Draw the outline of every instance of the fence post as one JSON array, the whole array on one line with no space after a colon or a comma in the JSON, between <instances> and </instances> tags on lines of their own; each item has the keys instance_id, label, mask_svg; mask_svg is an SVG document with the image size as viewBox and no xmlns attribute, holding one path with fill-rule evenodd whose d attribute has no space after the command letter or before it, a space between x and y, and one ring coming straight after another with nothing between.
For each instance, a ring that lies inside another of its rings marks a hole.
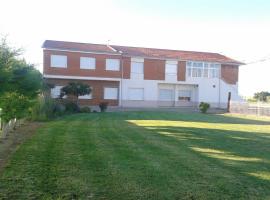
<instances>
[{"instance_id":1,"label":"fence post","mask_svg":"<svg viewBox=\"0 0 270 200\"><path fill-rule=\"evenodd\" d=\"M231 96L231 92L229 92L228 95L227 109L227 112L230 112L230 106Z\"/></svg>"}]
</instances>

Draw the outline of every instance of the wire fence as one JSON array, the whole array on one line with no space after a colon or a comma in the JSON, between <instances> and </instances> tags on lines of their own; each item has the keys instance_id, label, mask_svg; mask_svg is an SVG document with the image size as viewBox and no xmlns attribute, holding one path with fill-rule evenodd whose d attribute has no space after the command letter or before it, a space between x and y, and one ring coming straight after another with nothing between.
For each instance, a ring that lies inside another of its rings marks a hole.
<instances>
[{"instance_id":1,"label":"wire fence","mask_svg":"<svg viewBox=\"0 0 270 200\"><path fill-rule=\"evenodd\" d=\"M230 105L230 111L231 113L248 114L262 116L270 116L270 103L259 102L255 103L245 102L231 102Z\"/></svg>"}]
</instances>

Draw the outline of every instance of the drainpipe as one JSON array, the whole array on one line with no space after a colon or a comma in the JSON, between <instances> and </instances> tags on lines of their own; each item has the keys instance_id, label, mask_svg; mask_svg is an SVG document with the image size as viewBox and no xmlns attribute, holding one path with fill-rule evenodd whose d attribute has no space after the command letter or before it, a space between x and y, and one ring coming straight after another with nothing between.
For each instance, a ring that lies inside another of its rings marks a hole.
<instances>
[{"instance_id":1,"label":"drainpipe","mask_svg":"<svg viewBox=\"0 0 270 200\"><path fill-rule=\"evenodd\" d=\"M122 51L118 52L121 53L121 74L120 87L121 95L119 100L120 104L120 107L123 108L123 82L122 84L123 80L123 75L124 65L123 56L123 52Z\"/></svg>"},{"instance_id":2,"label":"drainpipe","mask_svg":"<svg viewBox=\"0 0 270 200\"><path fill-rule=\"evenodd\" d=\"M219 106L217 107L221 108L221 84L220 86L221 82L221 67L220 65L219 74L219 92L218 90L219 94Z\"/></svg>"}]
</instances>

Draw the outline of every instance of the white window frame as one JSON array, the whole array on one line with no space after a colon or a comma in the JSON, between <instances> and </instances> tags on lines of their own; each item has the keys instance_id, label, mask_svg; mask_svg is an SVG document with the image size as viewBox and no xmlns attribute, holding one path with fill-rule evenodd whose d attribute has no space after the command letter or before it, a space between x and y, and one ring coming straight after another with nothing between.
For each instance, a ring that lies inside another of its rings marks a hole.
<instances>
[{"instance_id":1,"label":"white window frame","mask_svg":"<svg viewBox=\"0 0 270 200\"><path fill-rule=\"evenodd\" d=\"M138 79L142 80L144 77L144 59L140 58L131 58L131 69L130 73L131 73L130 75L131 79ZM136 68L137 66L137 70ZM141 68L138 68L139 67Z\"/></svg>"},{"instance_id":2,"label":"white window frame","mask_svg":"<svg viewBox=\"0 0 270 200\"><path fill-rule=\"evenodd\" d=\"M120 71L120 59L106 59L106 70L109 71Z\"/></svg>"},{"instance_id":3,"label":"white window frame","mask_svg":"<svg viewBox=\"0 0 270 200\"><path fill-rule=\"evenodd\" d=\"M51 58L50 63L51 61L51 67L60 68L67 68L67 56L65 55L51 55L50 60ZM64 63L60 64L61 60L62 58L63 60L61 61L64 61Z\"/></svg>"},{"instance_id":4,"label":"white window frame","mask_svg":"<svg viewBox=\"0 0 270 200\"><path fill-rule=\"evenodd\" d=\"M143 101L144 99L144 88L128 88L128 99L134 101ZM136 92L133 90L137 90L137 91L141 90L142 94L141 97L136 97L132 96L132 94L130 93L134 92L132 93Z\"/></svg>"},{"instance_id":5,"label":"white window frame","mask_svg":"<svg viewBox=\"0 0 270 200\"><path fill-rule=\"evenodd\" d=\"M118 100L118 96L119 90L117 87L104 87L104 90L103 99L108 100ZM116 94L113 95L109 94L111 95L106 94L106 90L108 93L108 91L112 90L110 91L115 90L116 90Z\"/></svg>"},{"instance_id":6,"label":"white window frame","mask_svg":"<svg viewBox=\"0 0 270 200\"><path fill-rule=\"evenodd\" d=\"M173 76L177 75L178 69L178 61L168 60L167 60L165 64L165 74L168 75ZM174 72L170 72L169 69L171 67L173 66L175 67L175 71Z\"/></svg>"},{"instance_id":7,"label":"white window frame","mask_svg":"<svg viewBox=\"0 0 270 200\"><path fill-rule=\"evenodd\" d=\"M219 78L220 76L221 64L217 63L206 62L192 61L187 61L186 66L187 70L186 71L188 77L197 78Z\"/></svg>"},{"instance_id":8,"label":"white window frame","mask_svg":"<svg viewBox=\"0 0 270 200\"><path fill-rule=\"evenodd\" d=\"M192 90L178 90L178 96L177 97L178 101L192 101ZM179 98L183 98L184 99L179 99ZM182 96L181 94L182 92Z\"/></svg>"},{"instance_id":9,"label":"white window frame","mask_svg":"<svg viewBox=\"0 0 270 200\"><path fill-rule=\"evenodd\" d=\"M80 69L96 69L96 59L92 57L80 57ZM88 61L89 63L87 63ZM88 66L86 65L88 64Z\"/></svg>"},{"instance_id":10,"label":"white window frame","mask_svg":"<svg viewBox=\"0 0 270 200\"><path fill-rule=\"evenodd\" d=\"M93 92L93 88L91 86L90 89L91 87L91 92L88 94L87 95L79 96L78 99L93 99L93 94L92 96Z\"/></svg>"},{"instance_id":11,"label":"white window frame","mask_svg":"<svg viewBox=\"0 0 270 200\"><path fill-rule=\"evenodd\" d=\"M64 86L62 86L56 85L58 86L53 86L55 87L51 88L51 93L50 93L52 98L60 98L61 90Z\"/></svg>"}]
</instances>

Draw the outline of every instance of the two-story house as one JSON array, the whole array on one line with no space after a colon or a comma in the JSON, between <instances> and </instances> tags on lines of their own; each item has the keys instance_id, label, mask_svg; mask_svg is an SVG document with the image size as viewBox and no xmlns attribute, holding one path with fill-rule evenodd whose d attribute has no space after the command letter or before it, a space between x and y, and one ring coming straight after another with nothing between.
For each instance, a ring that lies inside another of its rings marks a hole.
<instances>
[{"instance_id":1,"label":"two-story house","mask_svg":"<svg viewBox=\"0 0 270 200\"><path fill-rule=\"evenodd\" d=\"M55 98L59 97L61 88L69 82L80 81L90 85L93 92L89 95L81 96L79 102L82 105L96 106L101 102L108 102L110 106L137 107L181 106L197 106L199 102L208 102L213 107L225 108L227 104L229 92L232 100L239 100L238 89L238 72L239 66L245 64L217 53L172 50L148 48L108 45L69 42L46 40L43 45L44 61L43 75L46 81L55 85L51 92L51 96Z\"/></svg>"}]
</instances>

